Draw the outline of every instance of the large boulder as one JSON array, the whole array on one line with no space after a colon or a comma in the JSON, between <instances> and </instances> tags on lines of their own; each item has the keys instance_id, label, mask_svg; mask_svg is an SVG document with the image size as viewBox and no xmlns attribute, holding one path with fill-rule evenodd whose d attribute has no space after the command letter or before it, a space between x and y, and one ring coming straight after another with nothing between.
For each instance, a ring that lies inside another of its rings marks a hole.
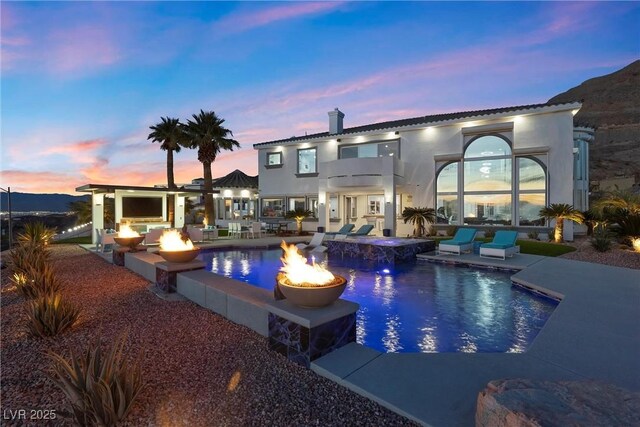
<instances>
[{"instance_id":1,"label":"large boulder","mask_svg":"<svg viewBox=\"0 0 640 427\"><path fill-rule=\"evenodd\" d=\"M640 426L640 393L631 392L610 384L593 381L538 381L523 379L492 380L484 390L480 392L477 400L476 427L555 426Z\"/></svg>"}]
</instances>

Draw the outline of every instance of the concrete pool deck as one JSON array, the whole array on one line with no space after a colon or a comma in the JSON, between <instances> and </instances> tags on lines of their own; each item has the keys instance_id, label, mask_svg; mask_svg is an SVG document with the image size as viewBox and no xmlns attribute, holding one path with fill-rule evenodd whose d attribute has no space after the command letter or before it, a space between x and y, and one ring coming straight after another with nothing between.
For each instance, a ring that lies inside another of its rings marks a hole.
<instances>
[{"instance_id":1,"label":"concrete pool deck","mask_svg":"<svg viewBox=\"0 0 640 427\"><path fill-rule=\"evenodd\" d=\"M595 379L615 384L633 391L640 391L640 271L563 259L544 257L511 277L513 281L527 286L543 289L562 296L562 300L528 350L518 354L466 354L460 353L416 354L383 353L355 344L351 344L317 360L311 366L314 371L423 425L452 426L474 425L477 395L491 380L507 378L527 378L539 380L568 380Z\"/></svg>"}]
</instances>

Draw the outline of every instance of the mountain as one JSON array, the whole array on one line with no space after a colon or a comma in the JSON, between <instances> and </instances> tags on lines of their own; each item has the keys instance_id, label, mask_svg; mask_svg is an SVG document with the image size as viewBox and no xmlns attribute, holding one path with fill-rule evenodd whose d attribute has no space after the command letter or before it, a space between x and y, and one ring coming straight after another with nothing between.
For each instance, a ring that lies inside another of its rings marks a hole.
<instances>
[{"instance_id":1,"label":"mountain","mask_svg":"<svg viewBox=\"0 0 640 427\"><path fill-rule=\"evenodd\" d=\"M42 212L66 212L69 210L68 206L70 202L82 200L89 200L89 196L74 196L66 194L40 194L11 192L12 211L17 212L44 211ZM0 210L4 211L8 210L6 193L1 193L0 204Z\"/></svg>"},{"instance_id":2,"label":"mountain","mask_svg":"<svg viewBox=\"0 0 640 427\"><path fill-rule=\"evenodd\" d=\"M590 180L600 180L619 177L635 177L636 182L640 182L640 59L616 72L587 80L578 86L551 98L548 102L553 103L582 100L583 106L574 118L574 125L579 126L596 127L595 138L590 147Z\"/></svg>"}]
</instances>

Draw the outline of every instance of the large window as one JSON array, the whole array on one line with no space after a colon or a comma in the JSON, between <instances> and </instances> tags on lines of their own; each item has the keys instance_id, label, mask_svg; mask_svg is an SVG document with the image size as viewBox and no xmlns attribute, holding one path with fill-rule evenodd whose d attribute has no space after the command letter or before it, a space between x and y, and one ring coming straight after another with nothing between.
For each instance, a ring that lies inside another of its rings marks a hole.
<instances>
[{"instance_id":1,"label":"large window","mask_svg":"<svg viewBox=\"0 0 640 427\"><path fill-rule=\"evenodd\" d=\"M283 163L283 159L282 154L281 152L270 152L268 153L267 154L267 159L266 166L267 168L271 168L282 167Z\"/></svg>"},{"instance_id":2,"label":"large window","mask_svg":"<svg viewBox=\"0 0 640 427\"><path fill-rule=\"evenodd\" d=\"M341 146L339 153L340 153L339 157L344 159L349 158L364 158L379 157L394 156L399 157L399 142L395 140L392 141L369 143Z\"/></svg>"},{"instance_id":3,"label":"large window","mask_svg":"<svg viewBox=\"0 0 640 427\"><path fill-rule=\"evenodd\" d=\"M310 148L308 149L302 149L298 150L298 166L297 170L298 174L317 174L317 161L316 148Z\"/></svg>"},{"instance_id":4,"label":"large window","mask_svg":"<svg viewBox=\"0 0 640 427\"><path fill-rule=\"evenodd\" d=\"M289 206L288 204L288 210L294 210L299 209L304 210L305 208L305 198L303 197L292 197L288 199Z\"/></svg>"},{"instance_id":5,"label":"large window","mask_svg":"<svg viewBox=\"0 0 640 427\"><path fill-rule=\"evenodd\" d=\"M262 199L262 210L261 212L263 217L283 217L283 210L284 200L280 198L272 198L268 199L264 198L266 199Z\"/></svg>"},{"instance_id":6,"label":"large window","mask_svg":"<svg viewBox=\"0 0 640 427\"><path fill-rule=\"evenodd\" d=\"M546 205L547 181L546 172L542 162L534 157L514 157L508 140L502 136L488 135L475 138L469 143L461 160L444 165L439 171L436 181L436 206L438 223L460 224L542 226L544 222L539 216L540 209Z\"/></svg>"}]
</instances>

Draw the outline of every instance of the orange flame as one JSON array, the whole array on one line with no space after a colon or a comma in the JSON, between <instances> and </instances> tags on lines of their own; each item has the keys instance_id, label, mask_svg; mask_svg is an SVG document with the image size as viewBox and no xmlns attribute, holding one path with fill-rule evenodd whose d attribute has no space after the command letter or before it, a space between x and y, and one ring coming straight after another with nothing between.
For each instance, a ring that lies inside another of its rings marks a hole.
<instances>
[{"instance_id":1,"label":"orange flame","mask_svg":"<svg viewBox=\"0 0 640 427\"><path fill-rule=\"evenodd\" d=\"M118 233L118 237L126 238L135 237L140 237L140 234L132 229L130 225L130 222L127 222L120 225L120 228Z\"/></svg>"},{"instance_id":2,"label":"orange flame","mask_svg":"<svg viewBox=\"0 0 640 427\"><path fill-rule=\"evenodd\" d=\"M160 240L160 249L164 251L180 251L193 250L194 246L191 240L187 239L186 242L182 240L180 232L176 230L167 230L163 232L163 233L159 240Z\"/></svg>"},{"instance_id":3,"label":"orange flame","mask_svg":"<svg viewBox=\"0 0 640 427\"><path fill-rule=\"evenodd\" d=\"M284 273L288 280L293 285L298 285L303 283L313 285L321 286L330 283L334 280L334 275L329 271L320 265L316 264L313 259L311 264L307 264L307 259L299 253L296 245L288 245L282 240L281 247L285 253L282 259L283 265L280 270Z\"/></svg>"}]
</instances>

